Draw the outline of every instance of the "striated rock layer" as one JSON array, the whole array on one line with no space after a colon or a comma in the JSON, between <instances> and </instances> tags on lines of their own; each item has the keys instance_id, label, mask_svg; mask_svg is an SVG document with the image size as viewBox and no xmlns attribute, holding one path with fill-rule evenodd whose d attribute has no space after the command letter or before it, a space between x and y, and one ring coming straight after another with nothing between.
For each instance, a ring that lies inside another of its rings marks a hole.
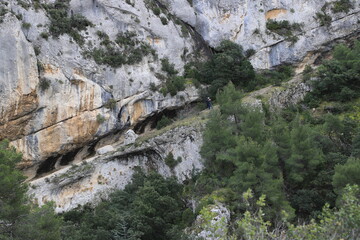
<instances>
[{"instance_id":1,"label":"striated rock layer","mask_svg":"<svg viewBox=\"0 0 360 240\"><path fill-rule=\"evenodd\" d=\"M107 197L109 193L117 189L123 189L130 180L135 168L139 167L146 171L154 170L166 177L171 176L175 176L181 181L188 179L196 172L203 168L199 152L202 141L202 135L201 130L204 123L199 123L192 125L178 126L163 133L157 133L160 135L137 141L130 145L127 143L116 147L108 146L101 148L98 155L74 165L66 167L54 173L42 178L32 181L29 194L34 195L35 201L41 205L47 201L54 201L56 204L56 211L60 212L69 210L88 203L92 204L96 203L100 200ZM168 156L171 152L175 160L182 159L173 169L165 164L164 159Z\"/></svg>"}]
</instances>

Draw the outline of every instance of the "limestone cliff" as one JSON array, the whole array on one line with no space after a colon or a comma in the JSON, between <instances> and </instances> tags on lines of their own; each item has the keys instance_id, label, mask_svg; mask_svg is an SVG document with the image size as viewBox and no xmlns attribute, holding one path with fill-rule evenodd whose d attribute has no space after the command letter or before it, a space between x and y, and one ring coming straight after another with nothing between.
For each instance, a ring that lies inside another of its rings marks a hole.
<instances>
[{"instance_id":1,"label":"limestone cliff","mask_svg":"<svg viewBox=\"0 0 360 240\"><path fill-rule=\"evenodd\" d=\"M47 201L54 201L58 212L65 211L87 203L93 204L104 198L115 189L122 189L130 180L135 168L139 167L146 171L154 170L165 176L176 176L179 180L183 181L192 177L192 175L203 168L199 152L202 142L202 135L201 131L204 125L203 120L197 121L192 119L191 124L185 123L178 123L163 130L151 132L146 135L139 138L130 138L134 141L131 143L125 140L122 144L113 146L107 146L100 148L95 156L84 161L66 167L56 172L38 179L31 182L30 195L34 196L37 203L42 204ZM166 159L170 157L176 162L174 165L169 163Z\"/></svg>"},{"instance_id":2,"label":"limestone cliff","mask_svg":"<svg viewBox=\"0 0 360 240\"><path fill-rule=\"evenodd\" d=\"M293 0L276 0L272 1L258 0L131 0L122 1L110 0L5 0L0 3L0 139L9 138L13 146L23 153L24 158L20 166L30 179L59 170L58 175L66 171L62 168L75 161L100 162L95 166L85 164L87 180L68 178L89 198L93 191L83 190L92 183L102 190L101 184L96 184L99 174L93 172L108 171L107 164L120 166L122 161L102 162L105 158L93 157L97 149L109 143L116 142L128 129L143 130L149 120L164 111L178 109L197 100L199 96L196 88L189 82L186 89L173 96L158 91L166 84L167 73L161 63L166 59L181 73L185 64L194 59L204 59L223 39L229 39L243 46L246 51L253 54L250 58L253 65L258 69L271 68L281 64L298 64L300 72L305 63L311 63L333 43L359 34L360 4L356 1L350 1L352 6L344 11L334 10L333 1ZM290 89L269 88L269 104L284 106L301 98L309 88L295 79ZM53 186L39 179L48 188L43 194L51 192L51 199L63 199L59 209L68 209L65 196L75 195L75 187L62 197L51 190ZM142 165L150 156L134 148L138 165ZM268 23L285 25L288 31L278 31ZM154 152L164 157L169 151L165 148ZM122 159L131 159L124 153L115 151L112 156L123 154ZM193 142L197 150L201 140ZM43 190L37 190L39 200ZM129 179L131 174L123 178Z\"/></svg>"}]
</instances>

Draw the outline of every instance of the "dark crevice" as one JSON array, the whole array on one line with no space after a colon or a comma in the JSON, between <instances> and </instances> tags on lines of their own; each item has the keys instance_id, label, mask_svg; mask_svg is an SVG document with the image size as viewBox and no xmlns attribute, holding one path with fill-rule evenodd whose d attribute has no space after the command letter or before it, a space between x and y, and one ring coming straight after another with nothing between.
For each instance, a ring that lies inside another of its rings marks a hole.
<instances>
[{"instance_id":1,"label":"dark crevice","mask_svg":"<svg viewBox=\"0 0 360 240\"><path fill-rule=\"evenodd\" d=\"M55 165L59 157L60 156L54 156L50 157L41 163L38 169L37 168L36 177L42 176L41 175L49 172L55 169Z\"/></svg>"},{"instance_id":2,"label":"dark crevice","mask_svg":"<svg viewBox=\"0 0 360 240\"><path fill-rule=\"evenodd\" d=\"M82 148L78 148L74 150L67 153L61 157L60 162L60 166L65 166L69 164L69 163L73 161L77 154L80 150Z\"/></svg>"},{"instance_id":3,"label":"dark crevice","mask_svg":"<svg viewBox=\"0 0 360 240\"><path fill-rule=\"evenodd\" d=\"M179 120L188 116L195 113L197 110L196 109L198 105L198 102L194 102L175 109L166 109L162 111L152 115L148 117L143 121L136 124L133 129L136 134L143 134L146 130L148 128L152 129L156 128L158 121L159 121L164 117L166 117L174 121Z\"/></svg>"}]
</instances>

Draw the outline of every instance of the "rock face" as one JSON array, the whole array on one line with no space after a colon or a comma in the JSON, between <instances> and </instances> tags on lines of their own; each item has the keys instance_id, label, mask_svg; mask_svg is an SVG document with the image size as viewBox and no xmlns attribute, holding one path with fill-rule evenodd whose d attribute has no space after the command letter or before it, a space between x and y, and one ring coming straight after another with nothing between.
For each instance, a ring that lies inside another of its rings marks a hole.
<instances>
[{"instance_id":1,"label":"rock face","mask_svg":"<svg viewBox=\"0 0 360 240\"><path fill-rule=\"evenodd\" d=\"M160 135L137 141L131 145L127 145L123 144L115 147L114 151L108 151L113 146L107 146L98 150L106 150L93 157L83 162L66 167L54 173L42 178L32 181L29 194L35 196L35 201L40 204L50 201L54 201L58 212L66 211L87 203L96 203L103 198L106 198L108 194L116 189L123 189L130 180L135 168L139 167L146 171L154 170L166 177L175 176L181 181L190 178L192 173L201 170L203 166L200 160L199 150L202 143L202 132L203 122L189 126L178 126L163 133L157 133ZM181 156L181 161L172 169L163 161L171 152L175 159Z\"/></svg>"},{"instance_id":2,"label":"rock face","mask_svg":"<svg viewBox=\"0 0 360 240\"><path fill-rule=\"evenodd\" d=\"M274 111L288 107L296 104L302 101L307 93L311 91L311 85L304 83L302 74L299 74L295 76L289 81L284 83L280 86L271 86L252 92L247 96L243 100L244 102L250 104L252 106L261 108L263 103L267 104L270 108L270 110Z\"/></svg>"},{"instance_id":3,"label":"rock face","mask_svg":"<svg viewBox=\"0 0 360 240\"><path fill-rule=\"evenodd\" d=\"M196 0L192 1L193 7L193 11L189 11L189 4L187 0L162 0L167 3L172 12L186 22L194 27L199 34L204 38L207 43L213 47L217 46L223 39L229 39L243 46L245 50L250 49L254 49L257 53L250 59L255 68L264 69L270 68L285 63L295 63L300 61L308 55L321 50L322 46L334 40L359 33L358 21L360 13L360 6L358 2L354 0L350 1L354 7L347 12L337 12L332 10L332 1L321 0L317 1L307 0L278 0L274 1L256 0ZM283 36L268 30L266 24L268 20L280 21L285 20L291 24L296 23L301 24L301 30L290 33L298 38L296 42L289 40L289 35ZM332 18L322 26L319 20L316 20L316 13L326 14Z\"/></svg>"},{"instance_id":4,"label":"rock face","mask_svg":"<svg viewBox=\"0 0 360 240\"><path fill-rule=\"evenodd\" d=\"M215 204L207 206L202 209L195 222L193 235L194 235L198 238L202 239L215 240L220 240L225 239L229 230L228 228L228 224L230 221L230 211L226 208L224 204L217 201Z\"/></svg>"}]
</instances>

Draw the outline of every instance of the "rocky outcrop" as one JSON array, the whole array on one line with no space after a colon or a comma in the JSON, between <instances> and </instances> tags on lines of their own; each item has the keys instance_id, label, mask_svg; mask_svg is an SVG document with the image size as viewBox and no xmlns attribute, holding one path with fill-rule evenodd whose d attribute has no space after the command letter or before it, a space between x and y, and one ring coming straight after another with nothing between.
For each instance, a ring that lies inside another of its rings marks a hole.
<instances>
[{"instance_id":1,"label":"rocky outcrop","mask_svg":"<svg viewBox=\"0 0 360 240\"><path fill-rule=\"evenodd\" d=\"M279 86L271 86L252 92L245 97L244 96L243 102L261 108L263 103L268 105L271 111L274 111L295 105L302 101L307 93L311 91L311 86L303 81L303 74L298 74L293 77L290 81L283 83Z\"/></svg>"},{"instance_id":2,"label":"rocky outcrop","mask_svg":"<svg viewBox=\"0 0 360 240\"><path fill-rule=\"evenodd\" d=\"M107 197L107 195L116 189L123 189L130 180L135 168L139 167L146 171L154 170L166 177L176 176L181 182L191 177L193 173L199 171L203 167L199 153L200 147L202 143L202 135L201 130L205 123L196 121L189 125L178 125L161 130L149 133L150 136L141 136L134 144L128 145L122 144L113 146L109 146L99 149L106 150L91 158L76 164L64 168L44 177L31 181L29 194L34 196L34 201L41 205L48 201L54 201L56 204L56 211L60 212L69 210L81 205L89 203L96 203L100 200ZM176 160L180 157L181 161L172 169L163 160L171 153ZM106 151L113 147L114 151Z\"/></svg>"},{"instance_id":3,"label":"rocky outcrop","mask_svg":"<svg viewBox=\"0 0 360 240\"><path fill-rule=\"evenodd\" d=\"M209 205L203 208L200 213L197 217L193 227L194 228L193 233L196 237L201 239L216 240L225 240L229 229L230 216L230 212L224 204L220 202L216 202L215 204Z\"/></svg>"},{"instance_id":4,"label":"rocky outcrop","mask_svg":"<svg viewBox=\"0 0 360 240\"><path fill-rule=\"evenodd\" d=\"M80 14L87 18L93 25L86 30L78 33L84 38L86 45L78 45L67 33L56 37L49 36L50 15L42 7L31 1L20 2L10 0L0 4L6 13L2 18L0 40L1 63L0 70L0 92L2 100L0 104L0 139L7 138L13 141L10 143L23 153L23 162L19 165L30 178L34 177L45 160L69 153L115 131L135 126L140 121L165 109L180 107L197 99L198 95L195 89L190 86L184 91L173 97L149 90L150 83L160 89L165 80L155 77L162 74L160 59L166 57L179 69L184 65L184 48L187 54L191 53L197 46L190 36L182 37L180 27L169 20L169 24L162 25L160 18L147 9L144 2L138 1L134 6L125 2L111 1L70 1L69 15ZM140 62L132 65L126 64L115 68L96 63L92 58L87 58L85 52L93 51L95 47L100 47L99 31L107 34L113 42L118 33L135 32L137 41L147 43L154 51L154 56L143 56ZM50 4L55 1L41 1L41 3Z\"/></svg>"},{"instance_id":5,"label":"rocky outcrop","mask_svg":"<svg viewBox=\"0 0 360 240\"><path fill-rule=\"evenodd\" d=\"M259 69L267 69L285 63L294 63L301 62L303 58L309 54L313 54L321 50L322 46L327 44L332 41L354 34L359 34L358 20L360 15L360 6L357 1L351 0L353 8L346 12L341 12L333 13L331 1L321 0L317 1L303 0L279 0L275 1L253 0L202 0L192 1L193 12L191 11L189 1L185 0L162 0L168 4L170 10L184 21L193 26L196 30L205 40L210 46L215 47L224 39L229 39L243 46L245 50L250 49L254 49L256 53L251 59L253 66ZM301 31L292 31L291 35L297 37L289 40L289 35L280 35L267 29L266 24L268 20L274 20L278 21L287 20L291 24L296 23L301 24ZM331 17L323 26L316 18L317 13L325 14Z\"/></svg>"}]
</instances>

